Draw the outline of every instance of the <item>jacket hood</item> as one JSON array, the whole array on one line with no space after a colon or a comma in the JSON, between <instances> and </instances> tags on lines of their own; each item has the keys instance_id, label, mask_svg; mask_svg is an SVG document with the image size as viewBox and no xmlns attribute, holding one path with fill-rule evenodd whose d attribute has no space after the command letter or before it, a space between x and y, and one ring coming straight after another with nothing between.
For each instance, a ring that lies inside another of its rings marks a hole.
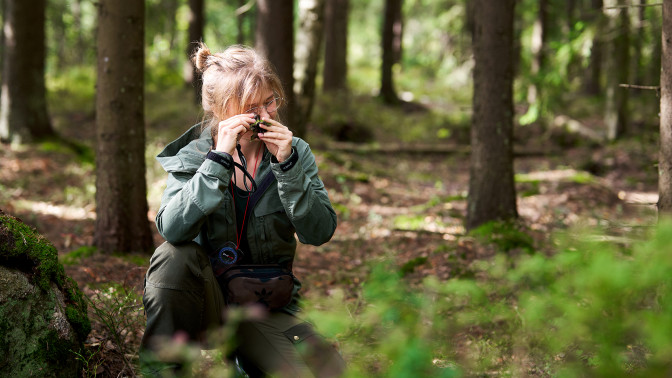
<instances>
[{"instance_id":1,"label":"jacket hood","mask_svg":"<svg viewBox=\"0 0 672 378\"><path fill-rule=\"evenodd\" d=\"M202 131L200 130L201 126L200 123L193 126L178 138L166 146L156 157L157 160L166 172L196 172L205 159L207 154L213 145L213 141L209 127Z\"/></svg>"}]
</instances>

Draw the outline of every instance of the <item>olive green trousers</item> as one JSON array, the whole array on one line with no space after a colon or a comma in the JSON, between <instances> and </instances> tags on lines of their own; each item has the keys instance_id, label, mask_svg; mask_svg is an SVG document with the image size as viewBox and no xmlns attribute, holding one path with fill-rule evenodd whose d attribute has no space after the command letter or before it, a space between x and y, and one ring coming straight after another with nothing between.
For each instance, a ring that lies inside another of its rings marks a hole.
<instances>
[{"instance_id":1,"label":"olive green trousers","mask_svg":"<svg viewBox=\"0 0 672 378\"><path fill-rule=\"evenodd\" d=\"M160 348L162 343L172 340L179 340L195 342L206 348L214 346L207 344L208 337L224 326L227 309L223 295L215 278L207 255L197 243L174 245L166 242L159 247L152 256L145 280L145 288L143 299L147 320L140 360L144 376L159 375L155 357L147 358ZM307 377L339 376L345 371L345 363L335 348L315 333L311 325L290 314L279 311L266 312L258 319L240 321L235 331L235 354L250 376L278 376Z\"/></svg>"}]
</instances>

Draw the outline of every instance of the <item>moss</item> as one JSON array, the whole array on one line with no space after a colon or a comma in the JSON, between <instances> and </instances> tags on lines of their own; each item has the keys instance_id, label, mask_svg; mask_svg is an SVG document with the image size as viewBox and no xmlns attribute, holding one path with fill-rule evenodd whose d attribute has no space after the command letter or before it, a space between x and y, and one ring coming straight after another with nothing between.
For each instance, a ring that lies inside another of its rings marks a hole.
<instances>
[{"instance_id":1,"label":"moss","mask_svg":"<svg viewBox=\"0 0 672 378\"><path fill-rule=\"evenodd\" d=\"M80 341L83 342L92 328L87 314L87 304L76 282L65 274L64 268L58 261L58 252L54 246L34 229L17 219L4 213L0 209L0 262L4 260L24 271L31 274L33 283L42 290L48 291L51 281L55 283L65 296L66 308L65 312L68 319L75 330Z\"/></svg>"},{"instance_id":2,"label":"moss","mask_svg":"<svg viewBox=\"0 0 672 378\"><path fill-rule=\"evenodd\" d=\"M60 287L62 287L65 274L63 267L58 262L58 256L57 251L51 243L34 229L17 219L0 212L0 260L4 260L17 263L19 269L25 270L29 269L32 270L34 283L43 290L48 290L51 281L55 282Z\"/></svg>"}]
</instances>

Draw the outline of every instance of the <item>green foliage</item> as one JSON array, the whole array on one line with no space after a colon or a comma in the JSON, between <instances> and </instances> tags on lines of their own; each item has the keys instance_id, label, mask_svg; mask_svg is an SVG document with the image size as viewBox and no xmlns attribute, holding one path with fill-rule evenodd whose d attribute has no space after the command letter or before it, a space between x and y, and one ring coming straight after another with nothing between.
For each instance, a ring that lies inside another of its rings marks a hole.
<instances>
[{"instance_id":1,"label":"green foliage","mask_svg":"<svg viewBox=\"0 0 672 378\"><path fill-rule=\"evenodd\" d=\"M76 355L76 359L82 363L83 377L86 378L95 378L98 374L98 368L102 365L104 361L99 350L103 347L101 343L95 351L91 351L87 349L80 351L76 351L70 350L70 352Z\"/></svg>"},{"instance_id":2,"label":"green foliage","mask_svg":"<svg viewBox=\"0 0 672 378\"><path fill-rule=\"evenodd\" d=\"M81 259L89 257L93 255L97 252L97 248L94 246L82 246L68 253L62 254L59 258L60 262L64 265L76 265L80 263Z\"/></svg>"},{"instance_id":3,"label":"green foliage","mask_svg":"<svg viewBox=\"0 0 672 378\"><path fill-rule=\"evenodd\" d=\"M341 348L348 363L348 376L357 377L383 376L388 377L432 376L447 377L459 376L461 372L452 364L445 361L449 347L446 343L448 330L444 315L438 309L436 298L430 285L414 288L409 287L388 263L382 262L374 267L371 275L363 286L361 303L343 302L343 292L335 291L330 298L317 299L309 305L308 316L326 336L338 338L341 342Z\"/></svg>"},{"instance_id":4,"label":"green foliage","mask_svg":"<svg viewBox=\"0 0 672 378\"><path fill-rule=\"evenodd\" d=\"M485 243L494 244L498 250L506 252L515 249L521 249L531 254L535 250L533 238L524 230L523 226L517 222L497 221L490 221L470 231L470 235L475 237Z\"/></svg>"},{"instance_id":5,"label":"green foliage","mask_svg":"<svg viewBox=\"0 0 672 378\"><path fill-rule=\"evenodd\" d=\"M308 315L327 336L338 339L350 367L349 376L414 376L459 375L462 370L476 376L490 372L510 376L538 375L547 376L667 376L672 355L672 297L669 290L672 284L672 261L669 257L672 243L672 222L664 221L649 241L636 244L628 251L573 231L558 237L558 252L552 256L537 254L514 257L501 254L492 259L475 262L476 279L454 279L443 282L429 276L421 283L409 284L384 261L376 262L357 300L345 300L342 292L336 290L327 298L310 297Z\"/></svg>"},{"instance_id":6,"label":"green foliage","mask_svg":"<svg viewBox=\"0 0 672 378\"><path fill-rule=\"evenodd\" d=\"M412 259L403 264L399 270L402 276L406 276L414 271L416 267L423 265L428 261L427 257L421 256Z\"/></svg>"}]
</instances>

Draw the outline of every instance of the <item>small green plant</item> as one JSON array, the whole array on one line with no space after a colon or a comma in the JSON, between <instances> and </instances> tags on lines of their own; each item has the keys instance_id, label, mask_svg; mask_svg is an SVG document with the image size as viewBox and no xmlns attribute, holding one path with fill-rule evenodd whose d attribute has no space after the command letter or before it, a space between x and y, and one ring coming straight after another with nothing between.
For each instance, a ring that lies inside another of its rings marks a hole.
<instances>
[{"instance_id":1,"label":"small green plant","mask_svg":"<svg viewBox=\"0 0 672 378\"><path fill-rule=\"evenodd\" d=\"M136 369L130 356L137 356L141 340L140 331L144 329L145 322L141 297L131 289L117 284L112 284L98 288L88 300L89 306L93 313L92 320L99 322L107 332L109 339L114 345L117 353L124 364L124 370L134 376Z\"/></svg>"},{"instance_id":2,"label":"small green plant","mask_svg":"<svg viewBox=\"0 0 672 378\"><path fill-rule=\"evenodd\" d=\"M94 246L83 246L78 248L59 257L60 262L64 265L74 265L80 263L81 259L89 257L95 254L98 249Z\"/></svg>"},{"instance_id":3,"label":"small green plant","mask_svg":"<svg viewBox=\"0 0 672 378\"><path fill-rule=\"evenodd\" d=\"M484 224L471 231L470 234L480 240L486 243L490 243L495 245L499 251L506 252L515 249L521 249L528 253L533 253L535 249L533 238L524 230L523 225L515 222L501 221L492 221Z\"/></svg>"},{"instance_id":4,"label":"small green plant","mask_svg":"<svg viewBox=\"0 0 672 378\"><path fill-rule=\"evenodd\" d=\"M86 349L79 352L71 350L69 351L76 355L75 359L82 363L82 375L86 378L94 378L98 375L98 371L100 367L103 363L103 358L100 354L100 350L103 344L99 344L97 349L93 351Z\"/></svg>"}]
</instances>

